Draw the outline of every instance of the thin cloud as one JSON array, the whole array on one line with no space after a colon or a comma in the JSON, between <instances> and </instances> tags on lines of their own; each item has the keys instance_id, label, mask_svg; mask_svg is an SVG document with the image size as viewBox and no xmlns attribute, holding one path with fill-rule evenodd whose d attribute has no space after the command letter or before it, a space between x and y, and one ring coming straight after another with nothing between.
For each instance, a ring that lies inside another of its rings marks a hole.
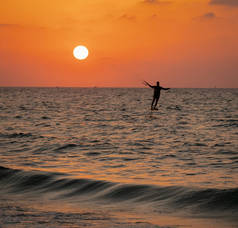
<instances>
[{"instance_id":1,"label":"thin cloud","mask_svg":"<svg viewBox=\"0 0 238 228\"><path fill-rule=\"evenodd\" d=\"M161 4L159 5L164 4L170 4L171 2L172 1L168 1L154 0L143 0L142 3L146 4L150 5L148 4L154 5L156 5Z\"/></svg>"},{"instance_id":2,"label":"thin cloud","mask_svg":"<svg viewBox=\"0 0 238 228\"><path fill-rule=\"evenodd\" d=\"M19 24L6 24L2 23L4 24L0 24L0 28L22 28L25 27Z\"/></svg>"},{"instance_id":3,"label":"thin cloud","mask_svg":"<svg viewBox=\"0 0 238 228\"><path fill-rule=\"evenodd\" d=\"M210 4L215 5L221 5L233 7L238 7L238 0L210 0Z\"/></svg>"},{"instance_id":4,"label":"thin cloud","mask_svg":"<svg viewBox=\"0 0 238 228\"><path fill-rule=\"evenodd\" d=\"M194 20L204 20L202 21L207 20L212 20L216 18L217 18L216 14L212 12L209 12L202 15L203 16L195 17Z\"/></svg>"},{"instance_id":5,"label":"thin cloud","mask_svg":"<svg viewBox=\"0 0 238 228\"><path fill-rule=\"evenodd\" d=\"M11 29L26 30L37 30L42 31L47 30L51 29L49 30L56 29L54 30L59 29L61 28L54 28L42 26L35 26L28 24L12 24L4 23L0 23L0 29Z\"/></svg>"},{"instance_id":6,"label":"thin cloud","mask_svg":"<svg viewBox=\"0 0 238 228\"><path fill-rule=\"evenodd\" d=\"M124 14L118 18L124 20L134 21L136 18L135 16L126 14Z\"/></svg>"},{"instance_id":7,"label":"thin cloud","mask_svg":"<svg viewBox=\"0 0 238 228\"><path fill-rule=\"evenodd\" d=\"M0 29L36 29L40 30L38 29L43 30L48 28L46 27L40 26L24 25L18 24L14 24L0 23Z\"/></svg>"},{"instance_id":8,"label":"thin cloud","mask_svg":"<svg viewBox=\"0 0 238 228\"><path fill-rule=\"evenodd\" d=\"M157 14L153 14L151 17L152 19L156 19L157 18Z\"/></svg>"},{"instance_id":9,"label":"thin cloud","mask_svg":"<svg viewBox=\"0 0 238 228\"><path fill-rule=\"evenodd\" d=\"M209 13L205 13L205 14L201 16L201 18L208 19L212 19L216 18L216 15L212 12L207 12Z\"/></svg>"}]
</instances>

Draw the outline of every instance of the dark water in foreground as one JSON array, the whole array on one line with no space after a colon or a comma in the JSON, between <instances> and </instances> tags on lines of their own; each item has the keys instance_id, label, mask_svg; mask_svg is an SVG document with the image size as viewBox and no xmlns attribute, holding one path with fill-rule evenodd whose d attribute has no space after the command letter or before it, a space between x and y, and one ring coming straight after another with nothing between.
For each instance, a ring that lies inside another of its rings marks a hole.
<instances>
[{"instance_id":1,"label":"dark water in foreground","mask_svg":"<svg viewBox=\"0 0 238 228\"><path fill-rule=\"evenodd\" d=\"M238 89L172 89L161 93L159 111L150 112L150 106L152 91L148 89L54 88L0 88L0 184L1 190L0 223L6 227L145 227L237 227L238 200Z\"/></svg>"}]
</instances>

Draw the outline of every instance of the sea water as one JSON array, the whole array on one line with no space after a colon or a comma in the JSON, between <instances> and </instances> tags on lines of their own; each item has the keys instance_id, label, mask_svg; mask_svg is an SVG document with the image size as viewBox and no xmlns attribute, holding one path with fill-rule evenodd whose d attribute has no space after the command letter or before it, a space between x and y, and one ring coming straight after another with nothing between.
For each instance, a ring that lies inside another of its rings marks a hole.
<instances>
[{"instance_id":1,"label":"sea water","mask_svg":"<svg viewBox=\"0 0 238 228\"><path fill-rule=\"evenodd\" d=\"M0 88L0 192L0 224L4 227L137 227L176 227L180 226L201 227L238 227L238 165L238 89L174 89L162 91L157 110L151 112L150 107L153 91L149 88Z\"/></svg>"}]
</instances>

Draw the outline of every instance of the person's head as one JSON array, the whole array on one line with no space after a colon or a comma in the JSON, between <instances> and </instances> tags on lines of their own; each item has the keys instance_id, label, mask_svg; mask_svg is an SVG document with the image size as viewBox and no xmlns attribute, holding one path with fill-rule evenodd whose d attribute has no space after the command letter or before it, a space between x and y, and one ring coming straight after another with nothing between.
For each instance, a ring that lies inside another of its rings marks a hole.
<instances>
[{"instance_id":1,"label":"person's head","mask_svg":"<svg viewBox=\"0 0 238 228\"><path fill-rule=\"evenodd\" d=\"M158 82L157 80L157 86L161 85L160 84L159 80Z\"/></svg>"}]
</instances>

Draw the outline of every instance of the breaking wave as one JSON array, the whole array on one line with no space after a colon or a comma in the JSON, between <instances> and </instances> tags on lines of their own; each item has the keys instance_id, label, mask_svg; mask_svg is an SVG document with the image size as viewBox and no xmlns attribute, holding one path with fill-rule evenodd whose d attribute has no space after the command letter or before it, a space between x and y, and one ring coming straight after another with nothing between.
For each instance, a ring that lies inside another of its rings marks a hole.
<instances>
[{"instance_id":1,"label":"breaking wave","mask_svg":"<svg viewBox=\"0 0 238 228\"><path fill-rule=\"evenodd\" d=\"M154 207L171 207L179 210L184 209L184 210L189 209L198 210L205 213L211 210L216 211L220 213L225 212L233 212L229 214L237 213L238 209L238 188L226 189L219 189L211 188L207 189L191 188L179 186L166 186L144 185L128 184L116 183L99 180L69 178L67 175L58 173L52 173L36 171L26 171L7 168L0 166L0 183L1 191L16 194L26 194L28 193L40 195L39 194L55 193L57 199L63 199L75 197L84 197L84 199L91 201L100 200L104 200L108 202L122 202L137 203L145 205L150 205Z\"/></svg>"}]
</instances>

